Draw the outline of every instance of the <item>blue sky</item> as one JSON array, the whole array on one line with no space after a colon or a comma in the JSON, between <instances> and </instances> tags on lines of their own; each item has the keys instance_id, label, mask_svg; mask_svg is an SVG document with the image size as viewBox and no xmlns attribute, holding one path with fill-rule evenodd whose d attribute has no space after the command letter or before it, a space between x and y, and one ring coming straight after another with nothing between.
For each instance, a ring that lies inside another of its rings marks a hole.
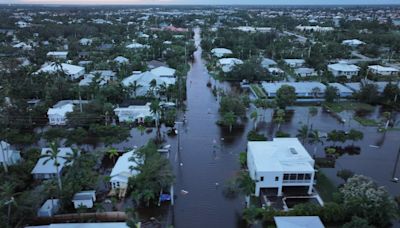
<instances>
[{"instance_id":1,"label":"blue sky","mask_svg":"<svg viewBox=\"0 0 400 228\"><path fill-rule=\"evenodd\" d=\"M309 5L340 4L348 4L352 5L363 4L400 4L400 0L0 0L0 3L7 4L14 3L23 3L27 4L34 3L73 4L215 4L213 5L222 4L263 4L267 5L271 4L284 5L300 5L305 4Z\"/></svg>"}]
</instances>

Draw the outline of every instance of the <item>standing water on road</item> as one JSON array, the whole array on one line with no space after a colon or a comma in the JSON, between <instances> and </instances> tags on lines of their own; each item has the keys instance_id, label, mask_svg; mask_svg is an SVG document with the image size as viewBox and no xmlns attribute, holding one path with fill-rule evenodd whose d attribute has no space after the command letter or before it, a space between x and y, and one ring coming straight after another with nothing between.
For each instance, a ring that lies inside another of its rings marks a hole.
<instances>
[{"instance_id":1,"label":"standing water on road","mask_svg":"<svg viewBox=\"0 0 400 228\"><path fill-rule=\"evenodd\" d=\"M234 134L237 138L230 140L216 124L219 117L218 111L219 105L209 88L206 85L210 77L201 56L202 51L200 45L201 40L200 33L200 29L196 27L194 37L197 50L194 54L194 61L187 77L187 108L186 117L187 123L181 126L180 138L181 144L181 151L170 158L174 163L176 176L175 193L177 197L174 208L174 227L239 227L241 212L244 206L241 196L235 199L227 199L223 194L223 189L225 182L234 177L239 169L238 156L240 152L245 150L246 144L246 137L243 135Z\"/></svg>"}]
</instances>

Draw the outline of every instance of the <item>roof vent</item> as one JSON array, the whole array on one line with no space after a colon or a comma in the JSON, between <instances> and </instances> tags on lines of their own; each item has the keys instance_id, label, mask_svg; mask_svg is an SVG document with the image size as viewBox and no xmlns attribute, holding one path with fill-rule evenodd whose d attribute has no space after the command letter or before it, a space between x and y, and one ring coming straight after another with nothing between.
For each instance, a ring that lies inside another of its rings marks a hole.
<instances>
[{"instance_id":1,"label":"roof vent","mask_svg":"<svg viewBox=\"0 0 400 228\"><path fill-rule=\"evenodd\" d=\"M290 152L294 155L298 154L298 153L295 148L289 148Z\"/></svg>"}]
</instances>

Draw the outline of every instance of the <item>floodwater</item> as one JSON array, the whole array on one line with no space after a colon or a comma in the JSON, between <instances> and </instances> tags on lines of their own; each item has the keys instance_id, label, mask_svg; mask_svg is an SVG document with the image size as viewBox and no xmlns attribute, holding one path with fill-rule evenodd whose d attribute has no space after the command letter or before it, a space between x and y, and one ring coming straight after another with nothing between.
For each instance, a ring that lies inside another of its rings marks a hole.
<instances>
[{"instance_id":1,"label":"floodwater","mask_svg":"<svg viewBox=\"0 0 400 228\"><path fill-rule=\"evenodd\" d=\"M194 60L187 79L187 109L185 114L187 122L179 125L180 136L166 137L166 143L171 145L170 159L176 175L176 181L174 186L176 198L174 206L167 212L162 210L164 215L170 217L174 226L180 228L213 227L246 227L241 220L241 213L244 206L244 197L240 196L233 199L226 198L223 194L224 184L236 175L240 167L238 161L239 153L246 150L247 139L246 134L254 126L251 120L241 128L236 128L230 133L227 129L219 127L216 122L219 118L218 109L220 104L206 85L209 79L214 86L215 80L211 80L201 56L200 37L201 33L199 29L195 29L195 42L198 48L194 55ZM392 174L397 153L400 146L400 131L389 131L385 134L377 132L377 127L364 127L353 120L342 124L328 113L318 107L318 115L309 118L309 123L313 128L326 133L333 130L342 130L347 131L354 128L364 132L364 139L353 144L361 148L361 153L357 155L344 155L337 159L335 168L325 168L321 170L335 183L339 185L344 182L336 176L337 171L343 169L349 169L357 174L361 174L371 177L380 185L384 185L393 196L398 196L400 192L400 183L391 183ZM288 107L294 114L281 126L281 130L290 133L291 137L296 137L297 131L303 124L307 123L308 107ZM142 146L150 139L154 137L155 132L140 134L136 129L132 129L132 137L127 141L118 145L121 149L125 147ZM260 111L258 130L270 139L274 131L271 121L272 110ZM324 145L318 145L316 157L324 157L323 147L334 144L323 139ZM227 83L217 83L218 87L228 91L234 89ZM157 217L161 210L154 210L145 214ZM352 112L345 112L340 115L347 120L352 116ZM314 146L306 143L305 146L311 154L314 150ZM400 177L400 166L395 173L395 177ZM178 153L178 138L180 138L180 149ZM347 142L342 146L351 145L353 142ZM376 116L380 112L376 111L371 115ZM164 127L161 131L167 131Z\"/></svg>"},{"instance_id":2,"label":"floodwater","mask_svg":"<svg viewBox=\"0 0 400 228\"><path fill-rule=\"evenodd\" d=\"M225 198L222 192L224 183L235 175L239 169L238 154L245 150L246 144L245 132L236 132L230 136L215 124L219 117L218 111L219 103L206 85L210 77L201 57L200 39L200 30L195 28L195 42L198 48L194 55L194 60L187 79L187 108L186 115L187 123L181 126L180 136L181 150L171 157L175 165L176 175L175 191L178 196L174 208L174 227L238 227L241 213L244 206L243 197L232 199ZM187 194L181 194L181 190L187 191Z\"/></svg>"}]
</instances>

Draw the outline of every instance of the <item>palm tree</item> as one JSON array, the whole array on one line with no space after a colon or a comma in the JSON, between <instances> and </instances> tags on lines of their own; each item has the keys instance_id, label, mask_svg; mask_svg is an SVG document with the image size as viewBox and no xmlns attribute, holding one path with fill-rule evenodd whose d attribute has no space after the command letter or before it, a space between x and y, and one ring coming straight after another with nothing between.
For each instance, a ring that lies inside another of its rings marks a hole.
<instances>
[{"instance_id":1,"label":"palm tree","mask_svg":"<svg viewBox=\"0 0 400 228\"><path fill-rule=\"evenodd\" d=\"M0 197L2 205L0 206L7 205L8 207L7 220L7 224L8 226L10 222L11 212L11 208L12 204L16 205L14 197L16 195L15 192L15 187L16 187L14 183L7 181L8 182L4 182L0 187ZM3 201L4 199L4 203Z\"/></svg>"},{"instance_id":2,"label":"palm tree","mask_svg":"<svg viewBox=\"0 0 400 228\"><path fill-rule=\"evenodd\" d=\"M167 86L165 82L163 82L163 83L159 85L157 91L158 95L163 96L166 94L167 90Z\"/></svg>"},{"instance_id":3,"label":"palm tree","mask_svg":"<svg viewBox=\"0 0 400 228\"><path fill-rule=\"evenodd\" d=\"M317 149L317 145L319 144L323 145L323 141L322 141L318 130L312 130L308 136L309 138L309 142L310 144L314 144L315 145L314 147L313 156L316 156Z\"/></svg>"},{"instance_id":4,"label":"palm tree","mask_svg":"<svg viewBox=\"0 0 400 228\"><path fill-rule=\"evenodd\" d=\"M153 80L151 80L149 84L150 86L150 90L153 96L154 96L154 91L157 86L157 82L154 78Z\"/></svg>"},{"instance_id":5,"label":"palm tree","mask_svg":"<svg viewBox=\"0 0 400 228\"><path fill-rule=\"evenodd\" d=\"M53 161L54 166L56 167L56 173L59 190L61 193L62 187L62 183L59 169L60 163L59 164L59 159L67 159L67 157L61 156L59 155L60 151L57 144L55 142L51 142L53 143L50 143L50 149L45 152L45 154L41 155L40 158L47 158L43 161L43 165L50 161Z\"/></svg>"},{"instance_id":6,"label":"palm tree","mask_svg":"<svg viewBox=\"0 0 400 228\"><path fill-rule=\"evenodd\" d=\"M276 112L276 116L274 120L274 122L276 122L278 124L277 131L281 130L280 129L281 124L284 123L285 119L284 120L285 116L285 111L282 109L278 109Z\"/></svg>"},{"instance_id":7,"label":"palm tree","mask_svg":"<svg viewBox=\"0 0 400 228\"><path fill-rule=\"evenodd\" d=\"M143 125L140 125L136 128L140 131L141 135L143 135L143 134L146 129Z\"/></svg>"},{"instance_id":8,"label":"palm tree","mask_svg":"<svg viewBox=\"0 0 400 228\"><path fill-rule=\"evenodd\" d=\"M115 159L118 155L118 153L117 149L113 148L110 148L107 152L109 158L113 160L113 163L115 163Z\"/></svg>"},{"instance_id":9,"label":"palm tree","mask_svg":"<svg viewBox=\"0 0 400 228\"><path fill-rule=\"evenodd\" d=\"M161 109L160 106L160 102L157 100L153 100L150 105L150 109L151 113L155 116L155 121L157 130L157 134L159 137L160 133L160 130L159 121Z\"/></svg>"},{"instance_id":10,"label":"palm tree","mask_svg":"<svg viewBox=\"0 0 400 228\"><path fill-rule=\"evenodd\" d=\"M132 94L132 91L135 99L137 95L137 90L142 87L144 86L141 85L136 83L138 82L136 81L135 80L133 84L131 83L128 88L128 93L131 94Z\"/></svg>"},{"instance_id":11,"label":"palm tree","mask_svg":"<svg viewBox=\"0 0 400 228\"><path fill-rule=\"evenodd\" d=\"M309 135L308 134L309 130L307 125L303 125L299 130L298 128L298 134L296 136L301 139L302 143L304 144L304 143L307 139Z\"/></svg>"},{"instance_id":12,"label":"palm tree","mask_svg":"<svg viewBox=\"0 0 400 228\"><path fill-rule=\"evenodd\" d=\"M68 165L66 164L71 164L78 159L80 155L80 151L78 149L74 148L72 148L72 153L67 153L66 159L66 163L64 164Z\"/></svg>"},{"instance_id":13,"label":"palm tree","mask_svg":"<svg viewBox=\"0 0 400 228\"><path fill-rule=\"evenodd\" d=\"M254 124L254 129L255 131L257 127L258 115L257 111L253 111L255 112L252 112L250 116L251 118L252 120L253 118Z\"/></svg>"},{"instance_id":14,"label":"palm tree","mask_svg":"<svg viewBox=\"0 0 400 228\"><path fill-rule=\"evenodd\" d=\"M229 130L231 133L233 125L235 124L237 119L236 115L232 112L227 112L229 113L225 113L223 117L223 123L228 126L229 126Z\"/></svg>"}]
</instances>

